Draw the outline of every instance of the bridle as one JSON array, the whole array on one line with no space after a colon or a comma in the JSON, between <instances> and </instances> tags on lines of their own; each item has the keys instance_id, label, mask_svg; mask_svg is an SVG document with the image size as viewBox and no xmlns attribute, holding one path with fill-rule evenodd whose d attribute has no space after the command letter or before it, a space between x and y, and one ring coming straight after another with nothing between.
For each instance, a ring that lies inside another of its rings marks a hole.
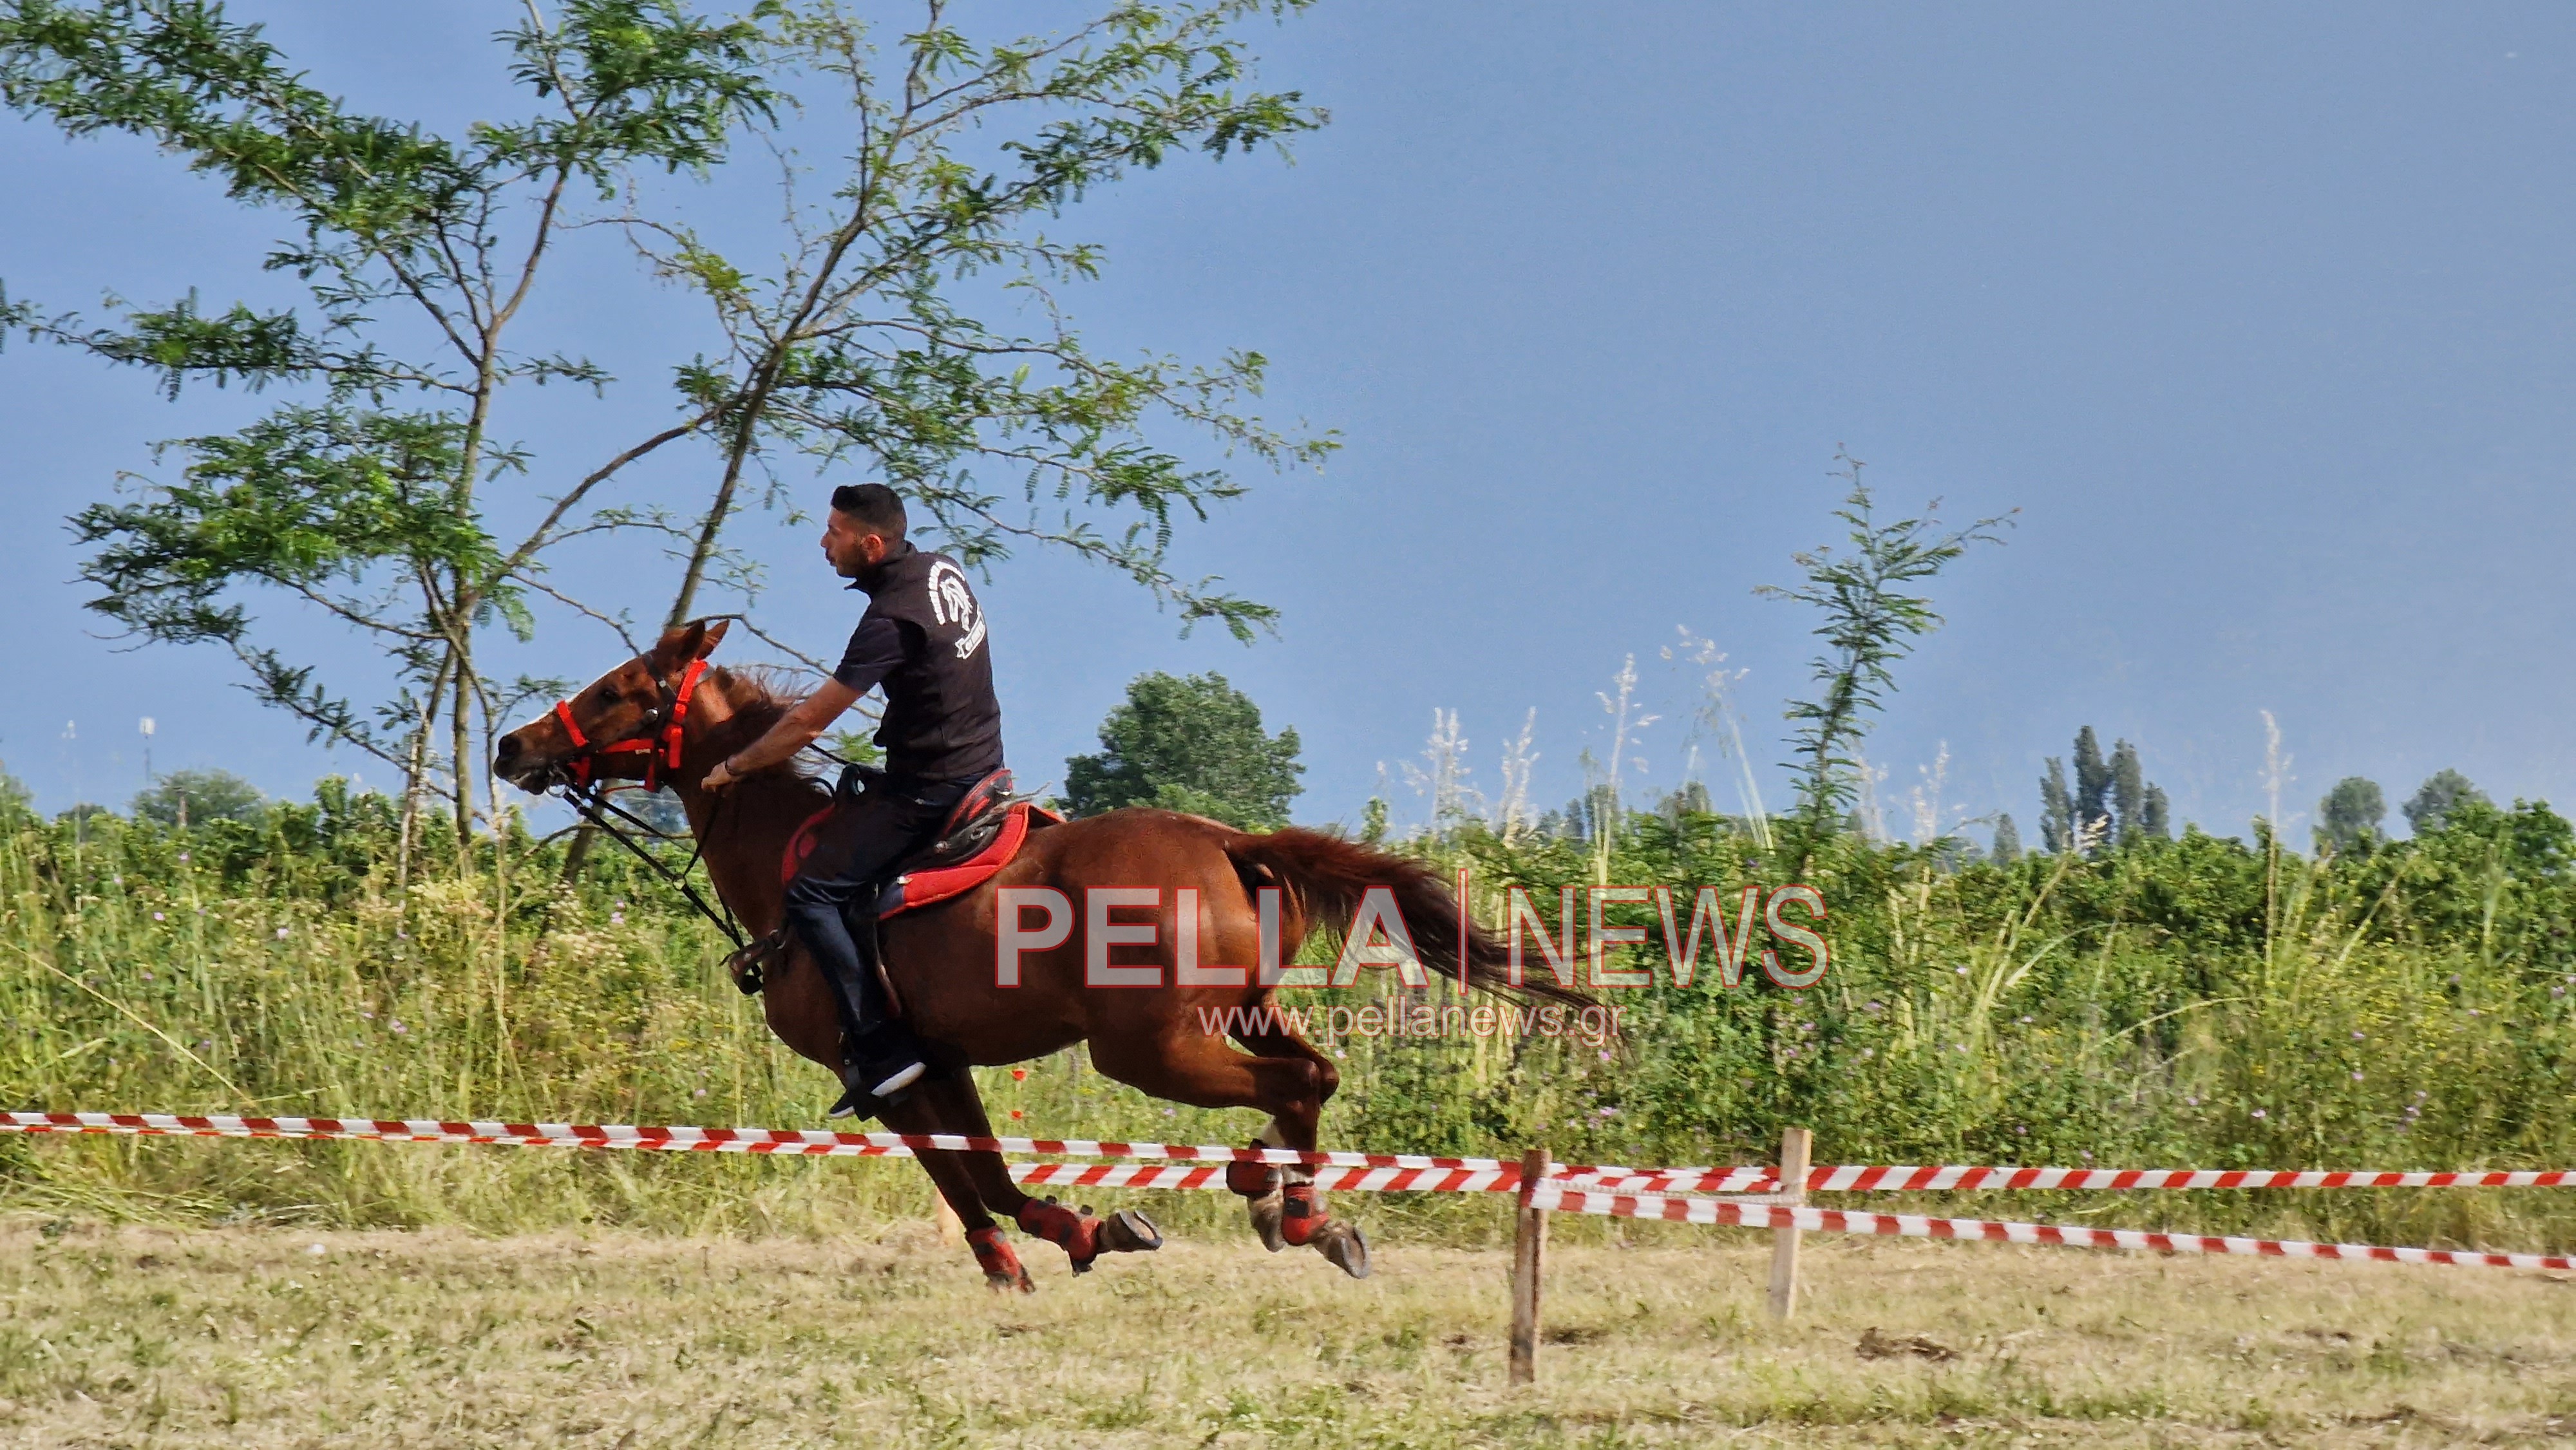
<instances>
[{"instance_id":1,"label":"bridle","mask_svg":"<svg viewBox=\"0 0 2576 1450\"><path fill-rule=\"evenodd\" d=\"M639 753L646 756L641 789L650 794L660 788L662 770L676 771L681 764L684 724L693 696L708 666L703 658L692 660L681 673L676 684L665 678L655 678L665 698L662 706L644 718L648 728L658 716L665 720L658 733L612 743L591 742L576 722L568 699L556 702L551 713L569 737L574 752L557 764L572 787L590 790L597 768L606 757Z\"/></svg>"},{"instance_id":2,"label":"bridle","mask_svg":"<svg viewBox=\"0 0 2576 1450\"><path fill-rule=\"evenodd\" d=\"M558 700L551 713L570 738L574 753L557 762L566 800L585 821L629 851L741 947L746 938L730 912L710 905L687 880L700 859L704 841L695 841L688 861L676 872L641 845L627 829L659 837L662 833L607 799L616 789L660 790L664 770L676 773L681 765L685 722L692 699L708 667L701 657L691 661L674 681L656 676L664 703L644 719L648 734L610 744L591 741L575 721L569 700ZM596 774L605 758L632 754L645 755L643 781L612 783ZM662 720L659 730L651 729L656 719ZM725 802L720 797L716 809L720 813Z\"/></svg>"}]
</instances>

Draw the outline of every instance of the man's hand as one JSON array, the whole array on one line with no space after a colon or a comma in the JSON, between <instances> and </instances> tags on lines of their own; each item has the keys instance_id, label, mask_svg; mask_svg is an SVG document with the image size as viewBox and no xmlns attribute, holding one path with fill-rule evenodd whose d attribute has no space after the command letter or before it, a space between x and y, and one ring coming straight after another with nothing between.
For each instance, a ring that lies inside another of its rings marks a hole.
<instances>
[{"instance_id":1,"label":"man's hand","mask_svg":"<svg viewBox=\"0 0 2576 1450\"><path fill-rule=\"evenodd\" d=\"M737 783L741 777L734 774L730 768L731 761L720 761L702 780L701 788L710 793L720 793Z\"/></svg>"}]
</instances>

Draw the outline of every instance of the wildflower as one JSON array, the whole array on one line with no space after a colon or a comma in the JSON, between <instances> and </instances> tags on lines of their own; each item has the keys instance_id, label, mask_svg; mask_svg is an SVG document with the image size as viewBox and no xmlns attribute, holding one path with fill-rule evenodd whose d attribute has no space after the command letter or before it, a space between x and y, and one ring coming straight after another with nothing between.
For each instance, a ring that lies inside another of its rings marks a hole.
<instances>
[{"instance_id":1,"label":"wildflower","mask_svg":"<svg viewBox=\"0 0 2576 1450\"><path fill-rule=\"evenodd\" d=\"M1010 1119L1016 1121L1021 1119L1023 1115L1021 1110L1016 1108L1009 1111L1009 1115Z\"/></svg>"},{"instance_id":2,"label":"wildflower","mask_svg":"<svg viewBox=\"0 0 2576 1450\"><path fill-rule=\"evenodd\" d=\"M1011 1075L1014 1080L1024 1080L1028 1075L1028 1070L1023 1067L1016 1067L1011 1070Z\"/></svg>"},{"instance_id":3,"label":"wildflower","mask_svg":"<svg viewBox=\"0 0 2576 1450\"><path fill-rule=\"evenodd\" d=\"M1860 1055L1864 1060L1874 1057L1874 1049L1868 1048L1862 1048Z\"/></svg>"},{"instance_id":4,"label":"wildflower","mask_svg":"<svg viewBox=\"0 0 2576 1450\"><path fill-rule=\"evenodd\" d=\"M2364 1073L2359 1070L2355 1070L2351 1075L2352 1080L2358 1082L2364 1080Z\"/></svg>"},{"instance_id":5,"label":"wildflower","mask_svg":"<svg viewBox=\"0 0 2576 1450\"><path fill-rule=\"evenodd\" d=\"M362 1020L373 1020L374 1016L373 1011L362 1010L359 1014Z\"/></svg>"},{"instance_id":6,"label":"wildflower","mask_svg":"<svg viewBox=\"0 0 2576 1450\"><path fill-rule=\"evenodd\" d=\"M151 914L151 919L156 922L160 922L165 919L163 913L156 911Z\"/></svg>"},{"instance_id":7,"label":"wildflower","mask_svg":"<svg viewBox=\"0 0 2576 1450\"><path fill-rule=\"evenodd\" d=\"M155 980L154 974L148 971L141 972L141 980L145 982L151 982Z\"/></svg>"},{"instance_id":8,"label":"wildflower","mask_svg":"<svg viewBox=\"0 0 2576 1450\"><path fill-rule=\"evenodd\" d=\"M2256 1119L2265 1119L2267 1116L2267 1110L2258 1107L2252 1110L2251 1116Z\"/></svg>"},{"instance_id":9,"label":"wildflower","mask_svg":"<svg viewBox=\"0 0 2576 1450\"><path fill-rule=\"evenodd\" d=\"M615 925L622 925L624 921L624 916L622 912L612 911L610 918L610 924Z\"/></svg>"},{"instance_id":10,"label":"wildflower","mask_svg":"<svg viewBox=\"0 0 2576 1450\"><path fill-rule=\"evenodd\" d=\"M285 940L289 938L290 929L282 926L276 929L275 934L276 939L281 940Z\"/></svg>"},{"instance_id":11,"label":"wildflower","mask_svg":"<svg viewBox=\"0 0 2576 1450\"><path fill-rule=\"evenodd\" d=\"M1864 1010L1871 1013L1877 1013L1884 1010L1883 1004L1875 1000L1871 1000L1864 1003Z\"/></svg>"},{"instance_id":12,"label":"wildflower","mask_svg":"<svg viewBox=\"0 0 2576 1450\"><path fill-rule=\"evenodd\" d=\"M2185 1101L2187 1106L2197 1107L2199 1104L2199 1099L2195 1096L2186 1096Z\"/></svg>"},{"instance_id":13,"label":"wildflower","mask_svg":"<svg viewBox=\"0 0 2576 1450\"><path fill-rule=\"evenodd\" d=\"M2034 1022L2034 1017L2030 1015L2024 1015L2018 1019L2021 1024L2028 1025Z\"/></svg>"},{"instance_id":14,"label":"wildflower","mask_svg":"<svg viewBox=\"0 0 2576 1450\"><path fill-rule=\"evenodd\" d=\"M186 852L181 852L176 856L177 861L184 863L190 861L190 853Z\"/></svg>"},{"instance_id":15,"label":"wildflower","mask_svg":"<svg viewBox=\"0 0 2576 1450\"><path fill-rule=\"evenodd\" d=\"M389 1029L393 1034L404 1035L408 1033L408 1026L398 1019L394 1019L389 1025Z\"/></svg>"},{"instance_id":16,"label":"wildflower","mask_svg":"<svg viewBox=\"0 0 2576 1450\"><path fill-rule=\"evenodd\" d=\"M2420 1102L2429 1096L2428 1090L2418 1090L2415 1095L2416 1099Z\"/></svg>"},{"instance_id":17,"label":"wildflower","mask_svg":"<svg viewBox=\"0 0 2576 1450\"><path fill-rule=\"evenodd\" d=\"M1962 966L1955 969L1957 975L1964 976L1970 975L1967 967Z\"/></svg>"},{"instance_id":18,"label":"wildflower","mask_svg":"<svg viewBox=\"0 0 2576 1450\"><path fill-rule=\"evenodd\" d=\"M1599 1110L1599 1116L1604 1119L1608 1119L1616 1116L1618 1110L1614 1107L1604 1107Z\"/></svg>"},{"instance_id":19,"label":"wildflower","mask_svg":"<svg viewBox=\"0 0 2576 1450\"><path fill-rule=\"evenodd\" d=\"M2477 1009L2469 1009L2467 1014L2473 1017L2479 1017L2483 1014Z\"/></svg>"},{"instance_id":20,"label":"wildflower","mask_svg":"<svg viewBox=\"0 0 2576 1450\"><path fill-rule=\"evenodd\" d=\"M2084 1160L2088 1162L2092 1161L2093 1156L2089 1150L2080 1150L2080 1157Z\"/></svg>"},{"instance_id":21,"label":"wildflower","mask_svg":"<svg viewBox=\"0 0 2576 1450\"><path fill-rule=\"evenodd\" d=\"M694 1090L691 1096L695 1099L705 1099L708 1095L708 1090L702 1087Z\"/></svg>"},{"instance_id":22,"label":"wildflower","mask_svg":"<svg viewBox=\"0 0 2576 1450\"><path fill-rule=\"evenodd\" d=\"M2366 1036L2365 1032L2358 1030L2354 1030L2351 1035L2354 1040L2364 1040Z\"/></svg>"},{"instance_id":23,"label":"wildflower","mask_svg":"<svg viewBox=\"0 0 2576 1450\"><path fill-rule=\"evenodd\" d=\"M1613 1059L1613 1054L1609 1051L1605 1049L1598 1052L1599 1060L1604 1063L1610 1063Z\"/></svg>"},{"instance_id":24,"label":"wildflower","mask_svg":"<svg viewBox=\"0 0 2576 1450\"><path fill-rule=\"evenodd\" d=\"M1175 1109L1169 1108L1165 1108L1162 1113L1168 1118L1176 1118L1177 1114Z\"/></svg>"},{"instance_id":25,"label":"wildflower","mask_svg":"<svg viewBox=\"0 0 2576 1450\"><path fill-rule=\"evenodd\" d=\"M2020 1125L2016 1125L2015 1132L2017 1136L2027 1136L2028 1130L2026 1126Z\"/></svg>"}]
</instances>

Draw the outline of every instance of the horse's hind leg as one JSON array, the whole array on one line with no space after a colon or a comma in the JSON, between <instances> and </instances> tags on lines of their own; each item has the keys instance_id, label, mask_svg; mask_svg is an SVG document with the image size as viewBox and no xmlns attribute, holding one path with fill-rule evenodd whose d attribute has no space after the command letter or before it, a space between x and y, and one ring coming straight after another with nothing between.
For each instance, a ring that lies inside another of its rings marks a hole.
<instances>
[{"instance_id":1,"label":"horse's hind leg","mask_svg":"<svg viewBox=\"0 0 2576 1450\"><path fill-rule=\"evenodd\" d=\"M976 1155L944 1150L923 1150L916 1156L943 1199L958 1216L988 1286L996 1290L1018 1289L1022 1293L1034 1292L1034 1284L1004 1234L987 1211L970 1160L979 1156L999 1160L995 1154ZM917 1088L902 1104L887 1109L883 1115L888 1130L905 1134L983 1133L980 1106L971 1126L947 1116L954 1108L937 1093ZM1016 1196L1016 1190L1003 1175L1003 1186Z\"/></svg>"},{"instance_id":2,"label":"horse's hind leg","mask_svg":"<svg viewBox=\"0 0 2576 1450\"><path fill-rule=\"evenodd\" d=\"M1302 1041L1286 1034L1256 1039L1269 1049L1253 1057L1234 1051L1220 1038L1181 1030L1159 1038L1094 1036L1092 1060L1103 1073L1157 1097L1203 1107L1256 1107L1270 1112L1273 1120L1258 1146L1278 1146L1304 1152L1314 1152L1321 1106L1338 1079L1327 1060ZM1310 1244L1356 1278L1369 1272L1366 1244L1356 1229L1325 1216L1308 1170L1296 1168L1282 1172L1280 1233L1284 1244ZM1229 1172L1229 1186L1246 1192L1245 1177Z\"/></svg>"},{"instance_id":3,"label":"horse's hind leg","mask_svg":"<svg viewBox=\"0 0 2576 1450\"><path fill-rule=\"evenodd\" d=\"M1229 1173L1229 1187L1246 1197L1252 1226L1267 1248L1275 1253L1292 1242L1314 1244L1327 1258L1358 1278L1368 1273L1367 1247L1358 1229L1325 1213L1321 1192L1312 1188L1313 1172L1299 1165L1264 1171L1259 1165L1237 1164L1250 1172ZM1275 1017L1267 1017L1262 1031L1236 1034L1237 1042L1261 1057L1302 1061L1311 1064L1318 1077L1316 1115L1337 1089L1340 1075L1330 1059ZM1311 1152L1319 1146L1315 1116L1296 1121L1276 1115L1254 1141L1254 1147L1279 1147ZM1292 1218L1303 1220L1303 1234L1291 1229Z\"/></svg>"}]
</instances>

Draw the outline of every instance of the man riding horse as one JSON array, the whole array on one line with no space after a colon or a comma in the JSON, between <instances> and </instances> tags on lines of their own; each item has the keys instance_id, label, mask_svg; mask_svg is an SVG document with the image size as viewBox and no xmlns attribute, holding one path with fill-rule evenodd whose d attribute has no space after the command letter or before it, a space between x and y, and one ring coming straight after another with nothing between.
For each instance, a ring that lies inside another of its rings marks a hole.
<instances>
[{"instance_id":1,"label":"man riding horse","mask_svg":"<svg viewBox=\"0 0 2576 1450\"><path fill-rule=\"evenodd\" d=\"M927 843L970 789L1003 769L1001 713L994 690L987 622L957 563L908 542L905 505L891 487L874 483L836 488L820 545L830 565L870 601L830 679L750 745L717 764L701 784L719 794L746 775L786 762L819 738L868 690L882 686L886 703L874 741L884 753L885 773L825 818L785 897L786 921L831 981L845 1039L844 1092L829 1116L874 1116L926 1072L925 1055L909 1030L889 1013L875 962L875 904L882 879L904 858Z\"/></svg>"},{"instance_id":2,"label":"man riding horse","mask_svg":"<svg viewBox=\"0 0 2576 1450\"><path fill-rule=\"evenodd\" d=\"M495 771L530 792L669 786L680 797L715 892L753 933L792 936L792 949L736 957L737 985L761 994L768 1025L796 1054L836 1070L844 1090L833 1111L878 1114L898 1133L992 1136L971 1068L1026 1062L1085 1043L1099 1073L1166 1101L1268 1113L1255 1145L1287 1155L1228 1163L1224 1176L1267 1246L1305 1245L1354 1276L1369 1272L1364 1235L1327 1212L1311 1171L1323 1108L1340 1081L1334 1062L1271 1009L1301 942L1316 928L1356 936L1333 980L1347 986L1363 964L1395 965L1414 986L1446 981L1586 1003L1570 975L1524 977L1516 952L1467 918L1450 890L1426 864L1323 832L1290 828L1258 835L1197 815L1134 807L1068 821L993 799L1005 789L986 622L956 564L908 544L901 501L881 484L836 489L823 547L834 568L871 598L835 677L803 700L780 694L762 674L712 664L725 622L688 621L497 743ZM958 1216L990 1284L1027 1290L1031 1283L994 1214L1065 1250L1078 1273L1103 1253L1151 1249L1161 1242L1149 1219L1130 1210L1103 1217L1024 1194L995 1150L923 1147L919 1161ZM884 688L886 773L857 797L829 790L790 761L872 686ZM925 857L922 850L952 815L961 825ZM878 880L899 869L901 888L879 895Z\"/></svg>"}]
</instances>

